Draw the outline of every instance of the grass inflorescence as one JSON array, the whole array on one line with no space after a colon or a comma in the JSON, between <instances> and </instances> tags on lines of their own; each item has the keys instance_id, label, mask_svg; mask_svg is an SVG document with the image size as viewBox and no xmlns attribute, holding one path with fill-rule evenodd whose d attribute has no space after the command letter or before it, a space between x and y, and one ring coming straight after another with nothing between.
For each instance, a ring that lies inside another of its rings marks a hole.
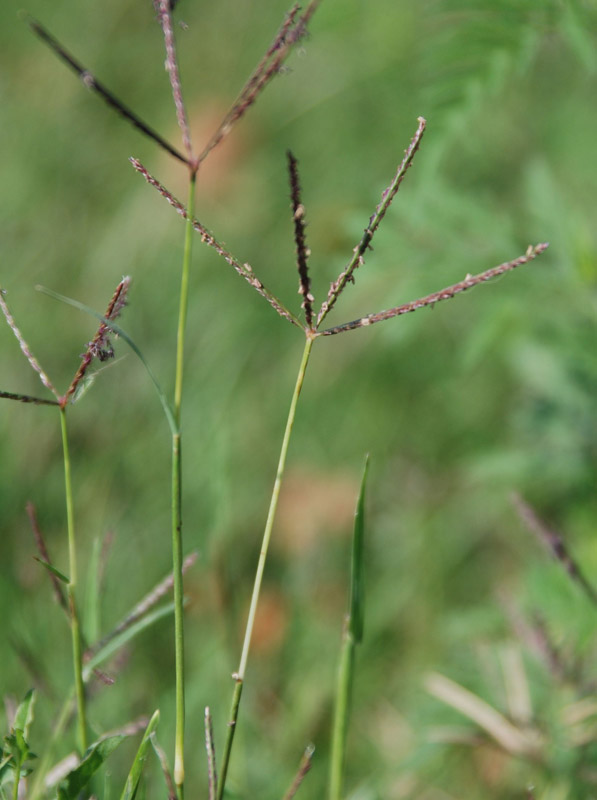
<instances>
[{"instance_id":1,"label":"grass inflorescence","mask_svg":"<svg viewBox=\"0 0 597 800\"><path fill-rule=\"evenodd\" d=\"M211 704L204 713L207 783L205 790L210 800L222 800L228 794L237 731L242 722L241 708L270 548L275 529L299 403L314 346L321 339L366 327L436 305L531 262L546 251L548 243L529 245L524 253L413 300L327 327L326 320L350 284L355 284L371 256L373 242L420 149L428 122L421 116L393 176L323 300L316 304L316 276L307 239L307 210L297 156L287 150L290 197L290 218L298 275L299 311L268 288L248 261L240 258L198 218L194 200L203 164L251 108L275 76L279 75L292 50L305 38L319 2L312 0L303 11L297 4L290 9L273 40L228 111L206 142L197 147L183 91L173 16L176 4L170 0L153 0L155 16L163 35L165 58L181 145L171 143L125 104L36 19L25 17L31 29L102 101L188 171L187 199L185 204L136 157L129 158L134 169L155 189L184 221L173 380L170 390L162 387L141 348L119 321L129 298L130 278L126 277L118 285L104 314L48 289L46 293L98 318L99 324L65 393L60 394L31 351L0 290L0 307L27 360L52 398L1 390L0 397L30 404L57 406L60 414L64 466L68 569L64 574L53 564L33 503L27 507L40 561L48 573L55 596L67 615L71 632L74 683L56 723L56 737L47 743L31 795L41 798L59 738L68 727L72 706L76 707L78 749L76 763L58 782L60 798L73 798L91 791L95 773L132 729L122 725L116 733L95 736L88 718L89 685L107 657L163 617L174 617L174 718L173 770L157 735L160 710L143 719L144 734L128 773L122 796L131 799L136 795L148 753L155 751L171 798L197 795L197 787L188 785L186 762L190 750L186 737L189 689L197 678L186 669L184 575L198 555L185 555L184 488L192 483L184 471L183 448L189 447L183 425L186 409L185 378L188 321L193 275L195 234L253 288L284 321L301 330L304 340L288 411L250 597L228 716ZM92 367L114 357L113 339L120 336L143 363L157 391L171 436L171 529L172 571L104 635L86 642L81 621L82 603L78 562L80 545L76 533L76 481L73 472L66 416L95 376ZM329 798L335 800L344 796L351 700L357 673L357 650L364 638L365 539L367 460L355 513L349 607L343 631L329 759ZM506 751L534 760L542 745L535 731L526 731L447 678L434 674L427 679L428 692L467 715ZM548 532L525 503L516 501L522 517L551 548L571 576L595 602L595 592L556 535ZM16 799L25 761L31 757L26 741L30 721L22 726L11 765ZM314 746L308 745L285 796L289 800L300 790L313 763ZM29 699L20 715L29 714ZM164 601L172 591L173 601Z\"/></svg>"}]
</instances>

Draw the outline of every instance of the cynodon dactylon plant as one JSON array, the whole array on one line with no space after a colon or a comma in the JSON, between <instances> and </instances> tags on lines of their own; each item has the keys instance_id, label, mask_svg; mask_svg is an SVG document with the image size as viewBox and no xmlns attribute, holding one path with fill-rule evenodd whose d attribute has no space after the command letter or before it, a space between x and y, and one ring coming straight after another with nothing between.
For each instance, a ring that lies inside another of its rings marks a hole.
<instances>
[{"instance_id":1,"label":"cynodon dactylon plant","mask_svg":"<svg viewBox=\"0 0 597 800\"><path fill-rule=\"evenodd\" d=\"M67 608L72 632L79 747L78 760L60 784L61 797L76 797L85 787L96 770L125 735L102 737L89 746L85 683L105 655L157 618L155 603L173 586L175 677L175 710L174 765L172 781L164 753L154 736L159 714L151 716L122 797L134 797L149 743L155 748L172 794L182 799L185 787L185 677L183 573L189 563L183 558L182 491L183 484L181 427L184 391L185 336L194 233L214 250L288 322L303 332L304 343L284 432L257 564L241 651L235 672L230 714L216 726L216 733L226 730L221 758L217 758L211 712L206 708L205 719L210 798L224 798L262 584L298 405L313 347L318 339L365 327L436 304L532 261L547 248L546 242L529 246L524 254L465 278L429 295L326 328L325 321L349 283L354 285L359 269L363 267L374 238L417 153L426 128L426 120L419 116L417 128L390 182L364 228L364 232L318 306L312 286L306 232L306 211L302 200L297 157L287 152L292 219L302 314L294 311L263 284L251 265L233 255L195 215L195 191L202 164L248 110L284 64L295 44L303 39L319 1L313 0L302 11L297 4L289 11L277 35L213 135L199 147L195 147L181 87L172 15L175 4L168 0L152 0L163 33L168 75L182 144L179 148L163 137L122 102L35 19L27 18L32 30L78 75L84 84L188 171L188 198L185 206L136 158L129 159L134 169L151 184L185 221L178 313L174 384L170 396L161 387L135 341L115 323L125 303L130 279L124 279L103 316L76 301L46 292L99 318L100 325L67 392L60 396L31 354L2 297L2 309L29 362L56 399L48 400L2 392L4 398L59 406L62 422L69 550L69 576L63 575L41 554L60 596L63 582L67 588ZM171 434L171 508L172 576L160 584L109 636L95 643L82 643L79 624L73 494L66 431L66 410L75 399L93 359L108 359L113 353L107 337L110 332L120 336L143 362L158 393ZM330 775L330 799L340 800L350 688L355 646L362 638L362 600L352 600L342 659ZM355 523L352 590L357 592L362 580L362 551L364 504L364 478ZM54 742L50 742L42 757L33 795L42 795L44 777L50 769ZM309 767L311 754L308 749L287 797L293 797ZM13 785L16 798L26 749L22 747L13 767ZM56 727L61 732L69 719L70 697Z\"/></svg>"}]
</instances>

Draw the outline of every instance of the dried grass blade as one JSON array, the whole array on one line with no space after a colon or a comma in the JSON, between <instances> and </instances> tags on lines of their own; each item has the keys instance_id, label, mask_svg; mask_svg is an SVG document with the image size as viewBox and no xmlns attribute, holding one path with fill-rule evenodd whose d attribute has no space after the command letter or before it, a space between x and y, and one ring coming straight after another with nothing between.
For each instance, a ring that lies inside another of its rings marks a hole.
<instances>
[{"instance_id":1,"label":"dried grass blade","mask_svg":"<svg viewBox=\"0 0 597 800\"><path fill-rule=\"evenodd\" d=\"M411 302L379 313L371 314L354 321L322 331L320 335L333 335L363 327L417 310L427 306L433 307L436 303L451 298L464 291L514 269L531 261L547 249L549 243L542 243L535 246L529 246L524 256L502 264L474 276L468 275L463 281Z\"/></svg>"},{"instance_id":2,"label":"dried grass blade","mask_svg":"<svg viewBox=\"0 0 597 800\"><path fill-rule=\"evenodd\" d=\"M135 127L174 157L184 163L189 164L188 159L139 117L102 84L79 62L33 17L26 15L27 22L35 34L50 47L59 58L69 65L82 81L86 87L95 92L112 108L121 116L126 119Z\"/></svg>"},{"instance_id":3,"label":"dried grass blade","mask_svg":"<svg viewBox=\"0 0 597 800\"><path fill-rule=\"evenodd\" d=\"M293 6L271 45L255 70L241 91L238 97L216 131L198 157L197 162L200 164L231 130L234 124L240 120L257 99L260 94L270 81L279 71L294 45L305 35L308 23L319 4L320 0L311 0L305 12L297 19L298 5Z\"/></svg>"},{"instance_id":4,"label":"dried grass blade","mask_svg":"<svg viewBox=\"0 0 597 800\"><path fill-rule=\"evenodd\" d=\"M293 800L299 788L307 774L310 770L312 766L312 760L315 749L314 745L309 745L305 750L300 762L298 770L289 789L284 796L283 800Z\"/></svg>"},{"instance_id":5,"label":"dried grass blade","mask_svg":"<svg viewBox=\"0 0 597 800\"><path fill-rule=\"evenodd\" d=\"M177 794L173 779L170 770L167 757L165 752L157 740L155 731L150 738L152 746L160 763L168 791L168 800L177 800Z\"/></svg>"},{"instance_id":6,"label":"dried grass blade","mask_svg":"<svg viewBox=\"0 0 597 800\"><path fill-rule=\"evenodd\" d=\"M364 255L371 243L373 237L386 212L398 191L408 169L411 165L419 146L426 127L426 121L423 117L419 117L417 130L391 183L382 194L382 198L370 220L359 243L353 250L353 256L344 270L331 285L326 300L322 305L317 321L318 328L331 309L348 282L354 282L354 271L364 263Z\"/></svg>"},{"instance_id":7,"label":"dried grass blade","mask_svg":"<svg viewBox=\"0 0 597 800\"><path fill-rule=\"evenodd\" d=\"M430 694L439 699L473 721L495 740L504 750L515 755L537 756L540 740L535 732L528 730L523 731L514 725L505 717L479 697L453 681L440 674L432 673L425 679L425 687Z\"/></svg>"},{"instance_id":8,"label":"dried grass blade","mask_svg":"<svg viewBox=\"0 0 597 800\"><path fill-rule=\"evenodd\" d=\"M538 517L533 508L518 495L513 495L513 502L521 519L529 530L534 534L542 545L546 546L556 560L560 563L571 579L579 585L593 604L597 605L597 591L584 574L578 563L570 554L562 535L551 529Z\"/></svg>"},{"instance_id":9,"label":"dried grass blade","mask_svg":"<svg viewBox=\"0 0 597 800\"><path fill-rule=\"evenodd\" d=\"M299 279L299 292L303 297L302 307L304 310L307 327L311 330L313 317L313 305L314 298L312 294L307 262L309 253L306 243L305 232L304 207L301 201L301 190L298 172L298 162L289 149L287 153L289 171L294 227L294 231Z\"/></svg>"},{"instance_id":10,"label":"dried grass blade","mask_svg":"<svg viewBox=\"0 0 597 800\"><path fill-rule=\"evenodd\" d=\"M303 330L301 322L278 299L255 275L251 266L247 263L242 263L223 247L207 229L196 218L192 222L194 230L200 234L202 242L211 247L251 285L260 295L266 299L279 315ZM187 211L183 204L178 200L161 184L147 170L137 159L131 157L130 161L133 166L166 200L185 220L188 216Z\"/></svg>"},{"instance_id":11,"label":"dried grass blade","mask_svg":"<svg viewBox=\"0 0 597 800\"><path fill-rule=\"evenodd\" d=\"M166 69L169 75L178 124L181 131L183 143L190 162L194 161L187 115L183 99L176 51L176 47L171 15L172 5L168 0L158 0L157 7L159 21L163 31L166 54Z\"/></svg>"},{"instance_id":12,"label":"dried grass blade","mask_svg":"<svg viewBox=\"0 0 597 800\"><path fill-rule=\"evenodd\" d=\"M22 351L34 371L37 372L44 386L50 390L58 400L60 399L57 391L52 384L49 378L33 355L28 345L16 324L9 310L4 297L5 291L0 288L0 307L5 317L8 324L18 341ZM26 396L17 396L10 399L19 399ZM23 402L36 402L33 400L23 400ZM6 394L2 396L10 396Z\"/></svg>"}]
</instances>

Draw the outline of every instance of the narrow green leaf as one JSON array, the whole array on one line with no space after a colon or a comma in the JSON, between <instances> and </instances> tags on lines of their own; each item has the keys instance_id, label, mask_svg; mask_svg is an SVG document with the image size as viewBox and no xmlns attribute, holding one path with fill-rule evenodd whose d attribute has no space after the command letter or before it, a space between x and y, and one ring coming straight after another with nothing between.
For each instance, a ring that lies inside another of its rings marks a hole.
<instances>
[{"instance_id":1,"label":"narrow green leaf","mask_svg":"<svg viewBox=\"0 0 597 800\"><path fill-rule=\"evenodd\" d=\"M56 568L48 562L36 556L33 556L34 560L35 560L51 573L56 576L59 580L67 585L70 583L70 579L63 573Z\"/></svg>"},{"instance_id":2,"label":"narrow green leaf","mask_svg":"<svg viewBox=\"0 0 597 800\"><path fill-rule=\"evenodd\" d=\"M123 792L121 796L121 800L134 800L147 755L148 750L151 740L151 736L157 727L160 716L159 710L156 710L153 715L147 727L128 776L126 782Z\"/></svg>"},{"instance_id":3,"label":"narrow green leaf","mask_svg":"<svg viewBox=\"0 0 597 800\"><path fill-rule=\"evenodd\" d=\"M174 604L170 603L155 610L141 619L126 630L112 639L87 661L84 668L84 680L88 680L92 670L108 658L115 652L143 631L164 617L173 613L174 609Z\"/></svg>"},{"instance_id":4,"label":"narrow green leaf","mask_svg":"<svg viewBox=\"0 0 597 800\"><path fill-rule=\"evenodd\" d=\"M178 432L178 427L175 420L174 415L166 396L151 368L139 348L127 333L120 328L115 322L103 316L88 306L73 299L62 295L42 286L36 286L37 290L55 299L67 304L94 317L105 324L113 333L122 338L129 346L137 356L145 368L155 388L162 406L172 433L174 434Z\"/></svg>"},{"instance_id":5,"label":"narrow green leaf","mask_svg":"<svg viewBox=\"0 0 597 800\"><path fill-rule=\"evenodd\" d=\"M30 689L26 694L23 700L19 705L16 712L14 721L13 730L21 730L26 739L29 735L29 729L34 717L34 707L36 696L34 689Z\"/></svg>"},{"instance_id":6,"label":"narrow green leaf","mask_svg":"<svg viewBox=\"0 0 597 800\"><path fill-rule=\"evenodd\" d=\"M85 787L93 775L103 764L109 756L127 736L123 733L101 739L90 746L85 753L79 765L67 775L65 779L60 783L58 790L58 800L76 800L79 794Z\"/></svg>"},{"instance_id":7,"label":"narrow green leaf","mask_svg":"<svg viewBox=\"0 0 597 800\"><path fill-rule=\"evenodd\" d=\"M92 551L87 574L85 593L84 634L87 642L95 642L99 638L100 624L100 594L99 590L100 568L100 561L102 546L101 538L98 536L93 539Z\"/></svg>"},{"instance_id":8,"label":"narrow green leaf","mask_svg":"<svg viewBox=\"0 0 597 800\"><path fill-rule=\"evenodd\" d=\"M365 504L366 486L369 464L369 456L367 455L363 472L358 500L356 505L353 535L351 576L351 590L349 620L349 631L357 645L362 641L364 626L364 580L363 553L365 529Z\"/></svg>"},{"instance_id":9,"label":"narrow green leaf","mask_svg":"<svg viewBox=\"0 0 597 800\"><path fill-rule=\"evenodd\" d=\"M332 736L330 760L329 800L341 800L343 793L343 781L347 738L355 660L356 645L361 642L364 628L363 549L365 530L365 498L369 461L368 455L365 462L359 495L355 512L352 553L350 604L342 642L337 678L336 697Z\"/></svg>"}]
</instances>

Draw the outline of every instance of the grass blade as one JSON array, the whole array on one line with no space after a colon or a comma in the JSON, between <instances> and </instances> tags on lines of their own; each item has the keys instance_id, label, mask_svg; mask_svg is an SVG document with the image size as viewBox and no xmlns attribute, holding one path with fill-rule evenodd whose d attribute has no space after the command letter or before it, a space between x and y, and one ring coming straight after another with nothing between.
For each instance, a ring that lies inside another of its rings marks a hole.
<instances>
[{"instance_id":1,"label":"grass blade","mask_svg":"<svg viewBox=\"0 0 597 800\"><path fill-rule=\"evenodd\" d=\"M154 732L150 738L150 742L159 761L165 781L168 792L168 800L177 800L177 795L176 790L169 766L166 754L157 740L156 734Z\"/></svg>"},{"instance_id":2,"label":"grass blade","mask_svg":"<svg viewBox=\"0 0 597 800\"><path fill-rule=\"evenodd\" d=\"M364 624L363 557L363 548L365 532L365 499L369 460L367 455L356 507L353 534L350 600L349 612L345 622L338 672L337 688L330 761L329 800L341 800L342 788L354 668L356 646L362 641Z\"/></svg>"},{"instance_id":3,"label":"grass blade","mask_svg":"<svg viewBox=\"0 0 597 800\"><path fill-rule=\"evenodd\" d=\"M85 682L88 680L94 668L98 666L118 650L142 632L163 618L173 613L174 607L174 603L169 603L144 617L129 628L117 636L113 638L104 646L99 650L86 662L83 673Z\"/></svg>"},{"instance_id":4,"label":"grass blade","mask_svg":"<svg viewBox=\"0 0 597 800\"><path fill-rule=\"evenodd\" d=\"M355 517L353 535L351 574L351 590L349 620L349 632L353 637L358 645L362 641L364 626L364 571L363 554L365 530L365 503L366 487L369 465L369 456L367 455L361 483L359 495L355 511Z\"/></svg>"},{"instance_id":5,"label":"grass blade","mask_svg":"<svg viewBox=\"0 0 597 800\"><path fill-rule=\"evenodd\" d=\"M58 800L76 800L81 792L89 782L94 773L100 768L109 756L127 736L123 734L102 738L90 746L87 750L78 766L67 775L58 788Z\"/></svg>"},{"instance_id":6,"label":"grass blade","mask_svg":"<svg viewBox=\"0 0 597 800\"><path fill-rule=\"evenodd\" d=\"M70 583L70 579L50 563L36 556L32 557L54 576L60 580L63 583L68 585Z\"/></svg>"},{"instance_id":7,"label":"grass blade","mask_svg":"<svg viewBox=\"0 0 597 800\"><path fill-rule=\"evenodd\" d=\"M147 727L127 778L124 789L121 796L121 800L133 800L136 794L138 786L144 766L150 742L150 737L157 727L161 713L156 709Z\"/></svg>"}]
</instances>

